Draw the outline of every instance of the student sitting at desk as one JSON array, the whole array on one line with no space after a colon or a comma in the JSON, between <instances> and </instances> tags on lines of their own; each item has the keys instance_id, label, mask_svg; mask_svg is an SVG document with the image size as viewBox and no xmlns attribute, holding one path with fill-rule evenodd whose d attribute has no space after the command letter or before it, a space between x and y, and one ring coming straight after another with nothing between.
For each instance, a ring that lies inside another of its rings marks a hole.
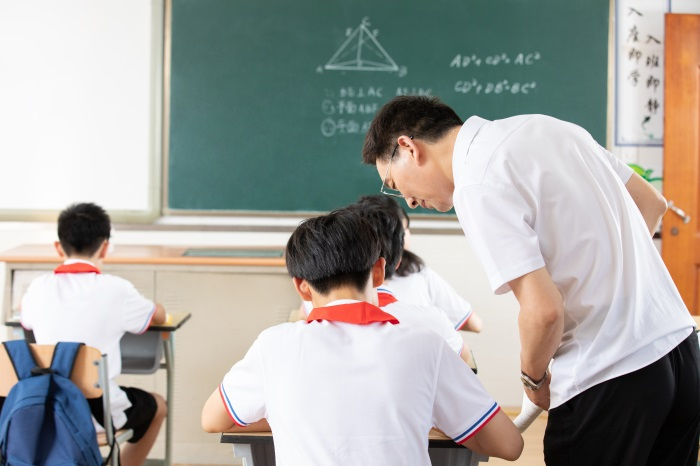
<instances>
[{"instance_id":1,"label":"student sitting at desk","mask_svg":"<svg viewBox=\"0 0 700 466\"><path fill-rule=\"evenodd\" d=\"M281 465L430 465L428 453L428 433L433 425L459 443L479 453L514 460L521 455L523 440L515 426L483 388L477 378L441 338L432 331L403 325L393 316L377 307L376 287L383 282L385 261L380 255L379 240L372 226L355 211L344 209L305 221L294 231L286 247L287 267L300 298L313 301L314 309L305 321L282 324L262 331L242 361L235 364L204 405L201 424L207 432L223 432L264 419L268 421L274 435L276 461Z\"/></svg>"},{"instance_id":2,"label":"student sitting at desk","mask_svg":"<svg viewBox=\"0 0 700 466\"><path fill-rule=\"evenodd\" d=\"M96 204L85 203L71 205L61 213L58 220L58 240L55 244L58 254L67 260L53 272L33 280L21 302L21 322L24 329L33 330L37 344L54 344L60 341L78 341L97 348L107 355L110 380L110 398L112 417L115 427L133 429L134 434L119 456L123 465L130 466L143 464L156 438L167 410L165 401L162 396L131 387L119 387L114 379L121 373L120 341L125 332L142 333L153 323L163 323L167 319L163 307L143 297L130 282L118 277L100 273L99 269L107 252L110 233L110 219L106 212ZM89 400L94 415L99 423L102 418L102 404L99 400Z\"/></svg>"}]
</instances>

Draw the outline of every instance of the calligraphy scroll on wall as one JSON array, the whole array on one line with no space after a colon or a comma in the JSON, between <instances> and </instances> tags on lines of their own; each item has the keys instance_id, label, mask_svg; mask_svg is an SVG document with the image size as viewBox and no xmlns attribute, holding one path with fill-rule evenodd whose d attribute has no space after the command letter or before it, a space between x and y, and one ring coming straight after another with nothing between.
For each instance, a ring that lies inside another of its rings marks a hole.
<instances>
[{"instance_id":1,"label":"calligraphy scroll on wall","mask_svg":"<svg viewBox=\"0 0 700 466\"><path fill-rule=\"evenodd\" d=\"M664 32L664 14L669 13L700 13L700 0L618 0L615 5L615 145L620 146L663 146Z\"/></svg>"}]
</instances>

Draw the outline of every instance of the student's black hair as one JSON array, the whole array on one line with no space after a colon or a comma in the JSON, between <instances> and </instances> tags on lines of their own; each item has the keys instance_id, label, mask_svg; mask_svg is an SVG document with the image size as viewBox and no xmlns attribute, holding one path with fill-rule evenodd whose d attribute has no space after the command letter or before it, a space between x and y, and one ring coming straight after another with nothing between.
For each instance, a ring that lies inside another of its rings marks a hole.
<instances>
[{"instance_id":1,"label":"student's black hair","mask_svg":"<svg viewBox=\"0 0 700 466\"><path fill-rule=\"evenodd\" d=\"M392 148L396 143L398 137L403 135L432 142L438 141L450 130L456 126L460 126L464 123L454 110L435 97L417 96L397 96L383 106L375 116L366 134L362 151L363 163L375 166L378 159L388 159Z\"/></svg>"},{"instance_id":2,"label":"student's black hair","mask_svg":"<svg viewBox=\"0 0 700 466\"><path fill-rule=\"evenodd\" d=\"M341 286L352 286L359 290L363 290L369 280L372 268L380 256L380 247L377 235L369 222L361 217L356 211L345 208L330 212L329 214L308 219L301 223L292 234L286 246L285 257L289 276L306 280L314 290L323 295Z\"/></svg>"},{"instance_id":3,"label":"student's black hair","mask_svg":"<svg viewBox=\"0 0 700 466\"><path fill-rule=\"evenodd\" d=\"M100 247L104 241L110 238L111 225L109 216L104 209L94 203L77 203L71 205L62 211L58 218L58 237L64 252L67 256L76 255L92 256Z\"/></svg>"},{"instance_id":4,"label":"student's black hair","mask_svg":"<svg viewBox=\"0 0 700 466\"><path fill-rule=\"evenodd\" d=\"M361 196L358 201L358 204L364 204L380 206L384 209L389 210L393 210L399 214L400 221L405 220L407 229L410 225L410 219L408 215L397 201L393 197L381 194ZM402 238L402 253L398 268L392 270L391 275L387 274L384 278L388 279L395 274L402 277L418 272L425 266L424 261L417 255L410 251L403 249L403 235ZM387 269L389 267L387 258Z\"/></svg>"},{"instance_id":5,"label":"student's black hair","mask_svg":"<svg viewBox=\"0 0 700 466\"><path fill-rule=\"evenodd\" d=\"M402 218L395 206L384 202L383 200L370 197L363 197L356 203L347 207L356 210L371 224L378 236L381 247L381 256L385 258L385 279L390 279L394 274L397 266L401 260L403 251L404 237L404 230L402 222Z\"/></svg>"}]
</instances>

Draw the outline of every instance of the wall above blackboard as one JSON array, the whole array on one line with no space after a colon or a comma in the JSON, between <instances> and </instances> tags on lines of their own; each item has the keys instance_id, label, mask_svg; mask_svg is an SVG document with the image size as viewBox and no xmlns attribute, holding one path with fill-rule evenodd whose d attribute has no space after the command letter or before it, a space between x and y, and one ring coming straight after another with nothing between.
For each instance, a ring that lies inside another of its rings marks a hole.
<instances>
[{"instance_id":1,"label":"wall above blackboard","mask_svg":"<svg viewBox=\"0 0 700 466\"><path fill-rule=\"evenodd\" d=\"M584 126L600 144L605 144L607 104L608 0L433 0L429 2L413 0L235 0L172 0L169 142L166 209L170 211L275 212L322 212L353 202L360 195L378 192L380 182L374 167L362 166L360 152L367 126L380 106L397 94L435 95L454 107L463 119L473 115L494 119L525 113L544 113Z\"/></svg>"}]
</instances>

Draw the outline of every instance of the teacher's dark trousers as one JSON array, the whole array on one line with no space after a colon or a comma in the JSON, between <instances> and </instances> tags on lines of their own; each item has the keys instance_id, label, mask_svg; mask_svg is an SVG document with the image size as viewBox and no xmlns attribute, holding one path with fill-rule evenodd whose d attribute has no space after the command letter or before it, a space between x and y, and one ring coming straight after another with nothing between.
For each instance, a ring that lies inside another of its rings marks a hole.
<instances>
[{"instance_id":1,"label":"teacher's dark trousers","mask_svg":"<svg viewBox=\"0 0 700 466\"><path fill-rule=\"evenodd\" d=\"M609 465L632 466L696 466L698 461L698 440L700 421L700 353L697 334L693 331L690 336L664 357L648 366L629 374L615 378L595 386L550 411L544 439L544 455L546 466L605 466Z\"/></svg>"}]
</instances>

